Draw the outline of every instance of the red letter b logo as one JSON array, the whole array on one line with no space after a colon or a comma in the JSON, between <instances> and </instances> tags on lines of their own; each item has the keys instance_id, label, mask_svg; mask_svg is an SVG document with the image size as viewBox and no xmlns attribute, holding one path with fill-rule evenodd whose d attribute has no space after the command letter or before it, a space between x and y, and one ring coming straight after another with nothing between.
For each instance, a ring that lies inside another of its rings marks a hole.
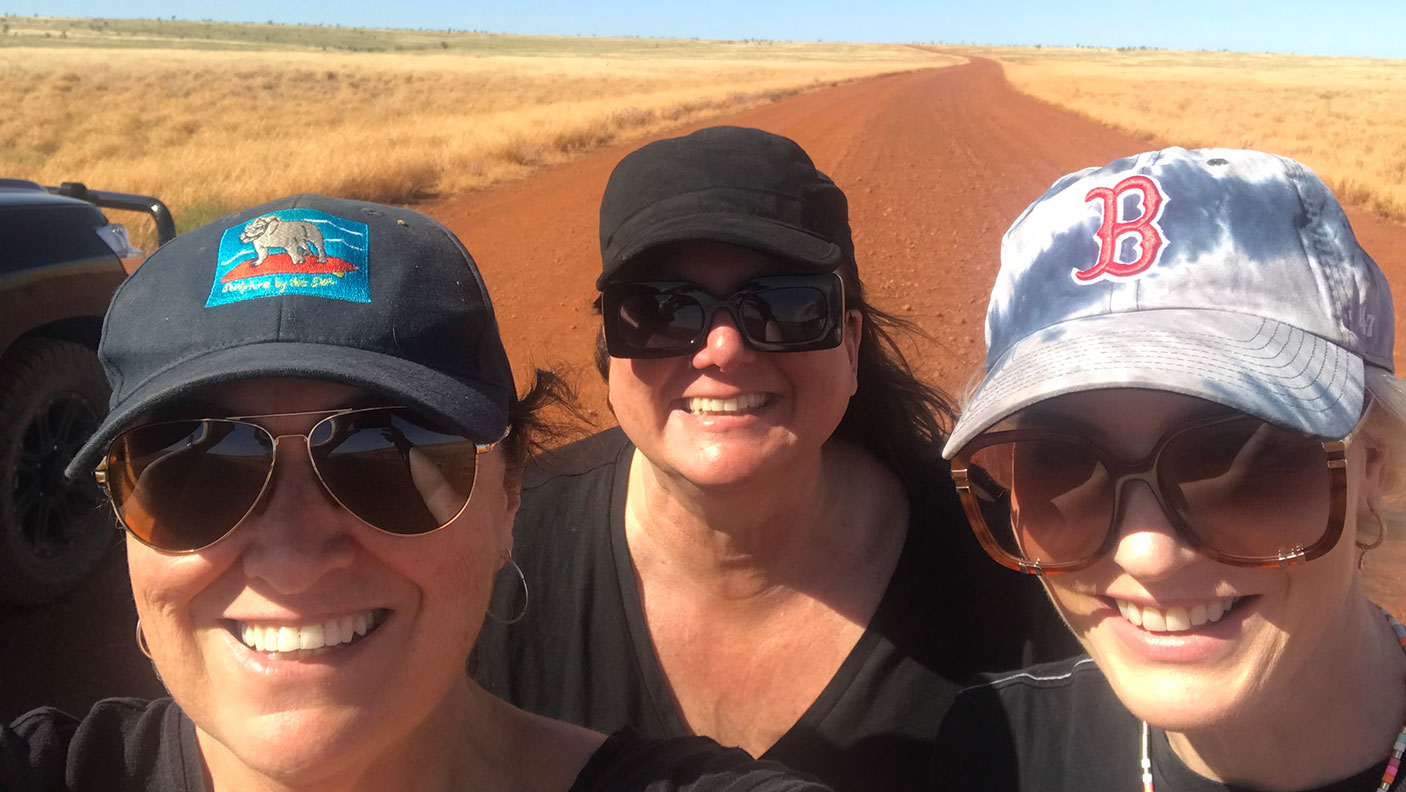
<instances>
[{"instance_id":1,"label":"red letter b logo","mask_svg":"<svg viewBox=\"0 0 1406 792\"><path fill-rule=\"evenodd\" d=\"M1102 200L1102 222L1095 235L1099 243L1098 260L1091 268L1072 273L1077 283L1091 283L1103 278L1118 279L1139 275L1155 263L1166 241L1156 222L1167 199L1156 182L1147 176L1135 175L1122 180L1114 188L1100 187L1089 190L1085 201ZM1119 210L1123 197L1132 192L1141 193L1142 214L1132 221L1119 219ZM1137 234L1140 252L1134 260L1127 262L1118 261L1116 257L1119 242L1127 236Z\"/></svg>"}]
</instances>

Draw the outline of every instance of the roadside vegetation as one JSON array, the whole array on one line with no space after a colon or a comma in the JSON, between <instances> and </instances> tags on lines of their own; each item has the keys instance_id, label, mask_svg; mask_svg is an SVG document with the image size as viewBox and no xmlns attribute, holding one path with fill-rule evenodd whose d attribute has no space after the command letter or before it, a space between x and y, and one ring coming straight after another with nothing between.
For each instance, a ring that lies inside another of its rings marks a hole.
<instances>
[{"instance_id":1,"label":"roadside vegetation","mask_svg":"<svg viewBox=\"0 0 1406 792\"><path fill-rule=\"evenodd\" d=\"M1002 62L1008 79L1018 90L1130 133L1185 147L1219 146L1260 149L1296 158L1314 169L1342 199L1397 221L1406 221L1406 61L1398 60L1270 54L1114 49L1020 47L1016 48L955 48L951 51L988 56Z\"/></svg>"},{"instance_id":2,"label":"roadside vegetation","mask_svg":"<svg viewBox=\"0 0 1406 792\"><path fill-rule=\"evenodd\" d=\"M340 28L137 20L80 20L0 16L0 175L53 183L77 179L100 187L162 196L172 208L183 231L237 208L301 190L395 203L494 184L594 148L804 91L887 72L954 64L961 59L898 46L769 42L513 36L463 32L355 30Z\"/></svg>"}]
</instances>

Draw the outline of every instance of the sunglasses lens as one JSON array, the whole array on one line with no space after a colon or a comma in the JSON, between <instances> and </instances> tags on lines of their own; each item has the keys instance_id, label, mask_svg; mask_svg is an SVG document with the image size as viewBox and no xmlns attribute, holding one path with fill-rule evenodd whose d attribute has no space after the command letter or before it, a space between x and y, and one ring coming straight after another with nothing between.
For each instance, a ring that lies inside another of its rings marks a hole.
<instances>
[{"instance_id":1,"label":"sunglasses lens","mask_svg":"<svg viewBox=\"0 0 1406 792\"><path fill-rule=\"evenodd\" d=\"M981 505L983 517L994 539L1008 555L1029 563L1058 564L1079 562L1096 555L1105 540L1111 521L1113 491L1110 473L1093 448L1072 439L1032 439L992 445L975 452L968 469L973 492Z\"/></svg>"},{"instance_id":2,"label":"sunglasses lens","mask_svg":"<svg viewBox=\"0 0 1406 792\"><path fill-rule=\"evenodd\" d=\"M706 318L703 306L689 295L654 288L648 284L623 284L613 288L610 303L614 310L615 332L610 340L614 355L618 347L620 357L683 354L691 350L704 331Z\"/></svg>"},{"instance_id":3,"label":"sunglasses lens","mask_svg":"<svg viewBox=\"0 0 1406 792\"><path fill-rule=\"evenodd\" d=\"M217 420L198 420L160 423L136 427L119 436L108 452L108 487L115 509L129 531L146 544L167 551L188 551L208 546L228 533L253 506L267 479L271 458L271 436L249 425Z\"/></svg>"},{"instance_id":4,"label":"sunglasses lens","mask_svg":"<svg viewBox=\"0 0 1406 792\"><path fill-rule=\"evenodd\" d=\"M475 477L478 450L473 442L435 426L432 422L402 407L359 411L329 417L318 424L308 438L315 465L329 491L353 514L379 529L396 534L419 534L435 530L451 522L468 503Z\"/></svg>"},{"instance_id":5,"label":"sunglasses lens","mask_svg":"<svg viewBox=\"0 0 1406 792\"><path fill-rule=\"evenodd\" d=\"M1161 488L1171 507L1180 512L1187 529L1209 548L1221 553L1250 558L1270 558L1315 544L1323 535L1329 518L1331 484L1322 446L1319 441L1249 418L1176 434L1163 450L1158 469Z\"/></svg>"},{"instance_id":6,"label":"sunglasses lens","mask_svg":"<svg viewBox=\"0 0 1406 792\"><path fill-rule=\"evenodd\" d=\"M725 298L715 298L696 285L684 282L628 283L607 285L602 297L607 347L612 356L630 358L664 357L688 354L697 349L708 331L714 310L724 304L731 309L748 346L766 352L787 352L826 349L838 346L842 339L843 287L837 275L773 275L749 281Z\"/></svg>"},{"instance_id":7,"label":"sunglasses lens","mask_svg":"<svg viewBox=\"0 0 1406 792\"><path fill-rule=\"evenodd\" d=\"M743 333L754 345L763 348L773 345L792 348L812 345L827 338L836 324L831 315L829 297L823 289L807 286L777 286L763 289L748 295L741 301L739 312Z\"/></svg>"}]
</instances>

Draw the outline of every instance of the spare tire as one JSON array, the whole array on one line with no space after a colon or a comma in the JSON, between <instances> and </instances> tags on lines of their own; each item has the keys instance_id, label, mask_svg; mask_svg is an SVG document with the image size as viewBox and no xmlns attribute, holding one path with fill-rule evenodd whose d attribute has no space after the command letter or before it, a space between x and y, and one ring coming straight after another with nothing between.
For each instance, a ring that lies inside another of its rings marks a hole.
<instances>
[{"instance_id":1,"label":"spare tire","mask_svg":"<svg viewBox=\"0 0 1406 792\"><path fill-rule=\"evenodd\" d=\"M90 475L71 482L64 480L63 470L106 415L109 389L95 351L77 342L38 337L18 340L0 361L0 600L35 604L60 597L92 571L115 534L113 517L98 486Z\"/></svg>"}]
</instances>

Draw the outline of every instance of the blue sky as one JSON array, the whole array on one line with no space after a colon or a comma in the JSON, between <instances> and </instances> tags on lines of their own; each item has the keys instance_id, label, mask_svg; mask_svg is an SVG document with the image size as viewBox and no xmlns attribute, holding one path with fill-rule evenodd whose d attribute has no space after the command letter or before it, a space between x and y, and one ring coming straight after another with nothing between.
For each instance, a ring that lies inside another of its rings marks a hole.
<instances>
[{"instance_id":1,"label":"blue sky","mask_svg":"<svg viewBox=\"0 0 1406 792\"><path fill-rule=\"evenodd\" d=\"M446 28L513 33L693 37L723 39L760 38L764 39L1121 46L1300 53L1406 58L1406 0L1244 0L1181 0L1177 2L1109 4L1032 2L1028 0L866 0L843 2L832 0L721 0L643 3L622 1L539 0L482 2L423 0L417 2L362 4L336 0L242 0L238 3L191 0L126 0L119 4L93 0L0 0L0 12L22 15L160 17L381 27Z\"/></svg>"}]
</instances>

